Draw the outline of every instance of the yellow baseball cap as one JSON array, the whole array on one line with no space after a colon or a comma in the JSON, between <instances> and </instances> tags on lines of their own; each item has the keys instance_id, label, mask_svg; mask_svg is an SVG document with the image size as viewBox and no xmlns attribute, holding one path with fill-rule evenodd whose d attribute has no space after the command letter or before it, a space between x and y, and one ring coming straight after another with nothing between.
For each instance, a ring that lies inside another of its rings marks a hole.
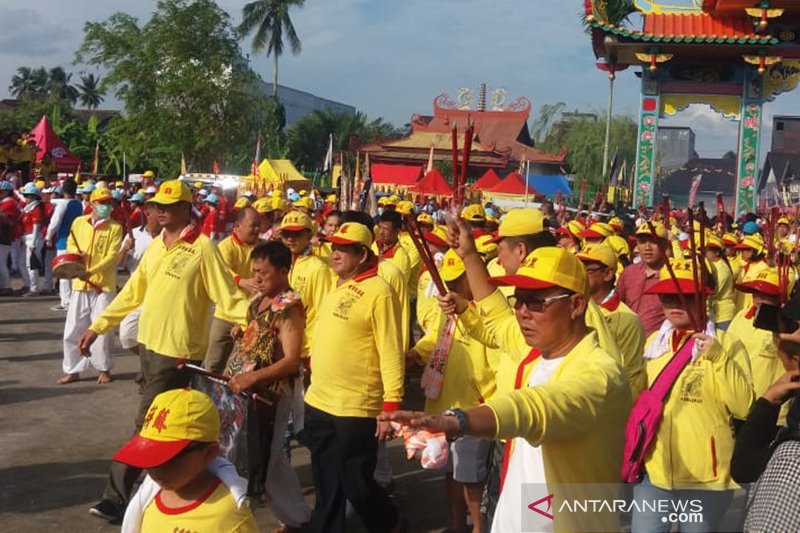
<instances>
[{"instance_id":1,"label":"yellow baseball cap","mask_svg":"<svg viewBox=\"0 0 800 533\"><path fill-rule=\"evenodd\" d=\"M584 238L605 238L610 236L615 233L614 228L608 224L600 222L596 222L587 229L580 233L580 236Z\"/></svg>"},{"instance_id":2,"label":"yellow baseball cap","mask_svg":"<svg viewBox=\"0 0 800 533\"><path fill-rule=\"evenodd\" d=\"M421 224L425 224L433 226L434 225L434 221L432 216L428 213L422 213L417 216L417 222Z\"/></svg>"},{"instance_id":3,"label":"yellow baseball cap","mask_svg":"<svg viewBox=\"0 0 800 533\"><path fill-rule=\"evenodd\" d=\"M287 200L280 196L276 196L271 199L272 203L273 210L277 210L284 211L288 208L288 204Z\"/></svg>"},{"instance_id":4,"label":"yellow baseball cap","mask_svg":"<svg viewBox=\"0 0 800 533\"><path fill-rule=\"evenodd\" d=\"M90 203L100 203L109 202L113 199L111 191L107 188L103 187L104 188L97 188L92 191L90 195Z\"/></svg>"},{"instance_id":5,"label":"yellow baseball cap","mask_svg":"<svg viewBox=\"0 0 800 533\"><path fill-rule=\"evenodd\" d=\"M310 218L305 213L298 211L292 211L284 216L281 222L280 229L288 231L294 231L309 230L313 231L313 224Z\"/></svg>"},{"instance_id":6,"label":"yellow baseball cap","mask_svg":"<svg viewBox=\"0 0 800 533\"><path fill-rule=\"evenodd\" d=\"M125 183L122 181L116 181L115 183L115 187L119 188L124 187Z\"/></svg>"},{"instance_id":7,"label":"yellow baseball cap","mask_svg":"<svg viewBox=\"0 0 800 533\"><path fill-rule=\"evenodd\" d=\"M169 205L181 202L191 202L193 198L192 191L183 181L175 179L163 182L160 186L156 195L147 202L165 205Z\"/></svg>"},{"instance_id":8,"label":"yellow baseball cap","mask_svg":"<svg viewBox=\"0 0 800 533\"><path fill-rule=\"evenodd\" d=\"M604 243L611 248L618 258L624 255L629 257L630 253L630 248L626 239L619 235L615 234L611 235L605 239Z\"/></svg>"},{"instance_id":9,"label":"yellow baseball cap","mask_svg":"<svg viewBox=\"0 0 800 533\"><path fill-rule=\"evenodd\" d=\"M624 228L624 224L622 221L619 217L614 217L610 219L608 224L609 224L614 230L622 232Z\"/></svg>"},{"instance_id":10,"label":"yellow baseball cap","mask_svg":"<svg viewBox=\"0 0 800 533\"><path fill-rule=\"evenodd\" d=\"M760 254L764 252L765 248L765 244L763 239L760 234L751 234L753 235L748 235L743 238L741 243L737 244L732 248L739 250L743 250L750 249L754 250L756 254Z\"/></svg>"},{"instance_id":11,"label":"yellow baseball cap","mask_svg":"<svg viewBox=\"0 0 800 533\"><path fill-rule=\"evenodd\" d=\"M308 196L308 191L306 190L301 190L299 193L299 194L301 197Z\"/></svg>"},{"instance_id":12,"label":"yellow baseball cap","mask_svg":"<svg viewBox=\"0 0 800 533\"><path fill-rule=\"evenodd\" d=\"M742 283L736 284L736 289L745 293L752 293L756 292L768 295L776 296L780 296L780 280L776 269L772 268L768 268L750 276L746 276ZM782 296L786 296L791 293L794 283L793 276L789 275L786 293Z\"/></svg>"},{"instance_id":13,"label":"yellow baseball cap","mask_svg":"<svg viewBox=\"0 0 800 533\"><path fill-rule=\"evenodd\" d=\"M725 246L736 246L739 242L737 236L733 233L725 233L722 238L723 242Z\"/></svg>"},{"instance_id":14,"label":"yellow baseball cap","mask_svg":"<svg viewBox=\"0 0 800 533\"><path fill-rule=\"evenodd\" d=\"M388 197L387 205L397 205L401 200L401 198L396 195L390 195L392 196Z\"/></svg>"},{"instance_id":15,"label":"yellow baseball cap","mask_svg":"<svg viewBox=\"0 0 800 533\"><path fill-rule=\"evenodd\" d=\"M706 247L717 248L721 250L724 249L725 245L724 240L710 232L706 231L705 241Z\"/></svg>"},{"instance_id":16,"label":"yellow baseball cap","mask_svg":"<svg viewBox=\"0 0 800 533\"><path fill-rule=\"evenodd\" d=\"M437 246L442 247L446 247L450 246L447 235L447 227L440 225L439 226L435 226L431 232L427 232L422 236L426 241Z\"/></svg>"},{"instance_id":17,"label":"yellow baseball cap","mask_svg":"<svg viewBox=\"0 0 800 533\"><path fill-rule=\"evenodd\" d=\"M673 258L670 261L677 283L672 280L666 265L659 271L659 282L644 291L644 294L650 295L669 294L676 294L681 293L691 295L699 293L700 288L695 284L692 264L691 260L683 258ZM711 295L714 291L706 285L706 293Z\"/></svg>"},{"instance_id":18,"label":"yellow baseball cap","mask_svg":"<svg viewBox=\"0 0 800 533\"><path fill-rule=\"evenodd\" d=\"M583 295L588 295L589 285L583 264L574 254L563 248L557 247L543 247L535 250L528 255L516 274L490 278L489 282L493 285L500 286L511 286L522 289L534 290L558 287Z\"/></svg>"},{"instance_id":19,"label":"yellow baseball cap","mask_svg":"<svg viewBox=\"0 0 800 533\"><path fill-rule=\"evenodd\" d=\"M379 206L386 206L389 202L389 197L384 196L384 197L379 198L377 203L378 203Z\"/></svg>"},{"instance_id":20,"label":"yellow baseball cap","mask_svg":"<svg viewBox=\"0 0 800 533\"><path fill-rule=\"evenodd\" d=\"M335 194L331 194L326 197L326 202L329 203L336 203L337 201L337 197Z\"/></svg>"},{"instance_id":21,"label":"yellow baseball cap","mask_svg":"<svg viewBox=\"0 0 800 533\"><path fill-rule=\"evenodd\" d=\"M636 231L636 236L653 236L664 239L668 239L668 236L666 228L661 222L652 222L653 227L655 230L655 234L654 236L649 224L645 222L638 227Z\"/></svg>"},{"instance_id":22,"label":"yellow baseball cap","mask_svg":"<svg viewBox=\"0 0 800 533\"><path fill-rule=\"evenodd\" d=\"M475 222L481 222L486 220L486 216L484 208L479 204L471 204L463 208L461 214L461 218L468 221Z\"/></svg>"},{"instance_id":23,"label":"yellow baseball cap","mask_svg":"<svg viewBox=\"0 0 800 533\"><path fill-rule=\"evenodd\" d=\"M300 198L299 200L293 203L294 207L301 208L305 208L311 210L313 210L315 207L314 201L309 197L305 196Z\"/></svg>"},{"instance_id":24,"label":"yellow baseball cap","mask_svg":"<svg viewBox=\"0 0 800 533\"><path fill-rule=\"evenodd\" d=\"M482 257L485 262L492 259L498 255L498 247L492 235L487 234L477 237L475 240L476 250Z\"/></svg>"},{"instance_id":25,"label":"yellow baseball cap","mask_svg":"<svg viewBox=\"0 0 800 533\"><path fill-rule=\"evenodd\" d=\"M203 182L201 181L197 181L193 183L194 188L199 189L203 188Z\"/></svg>"},{"instance_id":26,"label":"yellow baseball cap","mask_svg":"<svg viewBox=\"0 0 800 533\"><path fill-rule=\"evenodd\" d=\"M531 209L519 208L510 210L504 217L499 226L497 235L492 241L497 242L508 237L517 237L531 235L544 231L544 217L541 211L537 209Z\"/></svg>"},{"instance_id":27,"label":"yellow baseball cap","mask_svg":"<svg viewBox=\"0 0 800 533\"><path fill-rule=\"evenodd\" d=\"M405 200L399 202L396 207L396 211L403 215L410 215L414 213L414 203L410 201Z\"/></svg>"},{"instance_id":28,"label":"yellow baseball cap","mask_svg":"<svg viewBox=\"0 0 800 533\"><path fill-rule=\"evenodd\" d=\"M251 205L250 199L243 197L238 199L237 200L234 205L234 207L238 209L242 209Z\"/></svg>"},{"instance_id":29,"label":"yellow baseball cap","mask_svg":"<svg viewBox=\"0 0 800 533\"><path fill-rule=\"evenodd\" d=\"M359 244L366 247L370 247L373 243L373 236L369 229L365 225L353 222L348 222L339 227L335 234L326 240L334 244L348 245Z\"/></svg>"},{"instance_id":30,"label":"yellow baseball cap","mask_svg":"<svg viewBox=\"0 0 800 533\"><path fill-rule=\"evenodd\" d=\"M36 180L35 183L36 187L40 189L44 189L46 185L45 181L43 180Z\"/></svg>"},{"instance_id":31,"label":"yellow baseball cap","mask_svg":"<svg viewBox=\"0 0 800 533\"><path fill-rule=\"evenodd\" d=\"M777 224L782 224L789 225L789 221L788 217L784 216L782 216L777 220Z\"/></svg>"},{"instance_id":32,"label":"yellow baseball cap","mask_svg":"<svg viewBox=\"0 0 800 533\"><path fill-rule=\"evenodd\" d=\"M575 256L580 260L586 262L598 262L613 270L617 269L617 256L613 249L606 244L593 244L587 246Z\"/></svg>"},{"instance_id":33,"label":"yellow baseball cap","mask_svg":"<svg viewBox=\"0 0 800 533\"><path fill-rule=\"evenodd\" d=\"M155 177L155 175L153 171L151 170L147 170L143 173L143 177L147 178L151 178Z\"/></svg>"},{"instance_id":34,"label":"yellow baseball cap","mask_svg":"<svg viewBox=\"0 0 800 533\"><path fill-rule=\"evenodd\" d=\"M265 214L274 211L274 208L272 204L272 199L264 197L260 198L253 202L252 207L260 214Z\"/></svg>"},{"instance_id":35,"label":"yellow baseball cap","mask_svg":"<svg viewBox=\"0 0 800 533\"><path fill-rule=\"evenodd\" d=\"M448 282L452 282L456 280L465 273L465 266L463 262L453 249L449 249L444 256L442 266L440 269L440 273L443 281Z\"/></svg>"},{"instance_id":36,"label":"yellow baseball cap","mask_svg":"<svg viewBox=\"0 0 800 533\"><path fill-rule=\"evenodd\" d=\"M212 443L218 441L220 430L220 418L216 407L212 400L204 393L188 388L167 391L156 396L146 414L142 428L139 433L126 443L113 457L115 461L139 468L153 468L168 462L184 450L190 443L197 442Z\"/></svg>"}]
</instances>

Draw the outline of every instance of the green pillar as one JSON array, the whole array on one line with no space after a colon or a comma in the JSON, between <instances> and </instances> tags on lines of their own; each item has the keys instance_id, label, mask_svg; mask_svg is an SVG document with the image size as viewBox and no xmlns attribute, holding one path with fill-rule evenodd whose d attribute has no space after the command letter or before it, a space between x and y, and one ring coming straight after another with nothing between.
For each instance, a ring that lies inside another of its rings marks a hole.
<instances>
[{"instance_id":1,"label":"green pillar","mask_svg":"<svg viewBox=\"0 0 800 533\"><path fill-rule=\"evenodd\" d=\"M637 147L636 175L633 194L633 209L645 206L649 207L653 205L653 198L656 174L657 134L660 111L660 92L658 80L646 67L642 74L642 93L640 105L640 114Z\"/></svg>"},{"instance_id":2,"label":"green pillar","mask_svg":"<svg viewBox=\"0 0 800 533\"><path fill-rule=\"evenodd\" d=\"M762 129L763 103L762 93L763 79L754 67L747 66L745 73L745 81L743 91L739 141L735 217L748 212L754 212L756 208L756 187L758 179L760 144Z\"/></svg>"}]
</instances>

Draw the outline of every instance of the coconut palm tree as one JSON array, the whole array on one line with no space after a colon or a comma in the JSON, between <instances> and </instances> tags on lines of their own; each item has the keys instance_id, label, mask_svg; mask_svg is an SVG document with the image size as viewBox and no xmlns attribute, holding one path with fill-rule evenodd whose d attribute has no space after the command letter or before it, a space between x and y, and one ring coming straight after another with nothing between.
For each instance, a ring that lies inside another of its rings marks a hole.
<instances>
[{"instance_id":1,"label":"coconut palm tree","mask_svg":"<svg viewBox=\"0 0 800 533\"><path fill-rule=\"evenodd\" d=\"M47 71L43 68L33 69L29 67L19 67L16 74L12 78L9 90L12 96L21 99L39 98L43 96L48 78Z\"/></svg>"},{"instance_id":2,"label":"coconut palm tree","mask_svg":"<svg viewBox=\"0 0 800 533\"><path fill-rule=\"evenodd\" d=\"M290 9L294 7L301 8L306 0L256 0L245 5L243 9L243 19L237 30L244 36L254 32L252 48L255 53L266 52L267 56L273 56L273 96L277 98L278 82L278 60L284 50L284 36L287 40L293 55L299 54L301 50L301 42L298 37L290 17Z\"/></svg>"},{"instance_id":3,"label":"coconut palm tree","mask_svg":"<svg viewBox=\"0 0 800 533\"><path fill-rule=\"evenodd\" d=\"M51 68L48 74L48 80L46 86L47 93L60 99L68 101L73 105L77 102L79 94L78 90L70 83L72 74L67 74L61 66Z\"/></svg>"},{"instance_id":4,"label":"coconut palm tree","mask_svg":"<svg viewBox=\"0 0 800 533\"><path fill-rule=\"evenodd\" d=\"M81 76L81 82L76 86L79 92L79 99L82 105L89 109L95 109L104 101L104 91L100 87L100 79L92 73Z\"/></svg>"}]
</instances>

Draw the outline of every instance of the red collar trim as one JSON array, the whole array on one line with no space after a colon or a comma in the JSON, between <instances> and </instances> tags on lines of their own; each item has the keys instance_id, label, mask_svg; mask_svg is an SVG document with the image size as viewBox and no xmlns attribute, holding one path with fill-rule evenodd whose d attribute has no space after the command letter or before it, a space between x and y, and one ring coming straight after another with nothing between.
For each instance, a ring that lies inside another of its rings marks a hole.
<instances>
[{"instance_id":1,"label":"red collar trim","mask_svg":"<svg viewBox=\"0 0 800 533\"><path fill-rule=\"evenodd\" d=\"M618 294L615 292L609 299L600 304L603 308L611 312L615 312L619 307L621 303L621 300Z\"/></svg>"},{"instance_id":2,"label":"red collar trim","mask_svg":"<svg viewBox=\"0 0 800 533\"><path fill-rule=\"evenodd\" d=\"M232 232L231 235L233 242L240 246L244 244L243 241L241 241L235 233L236 232Z\"/></svg>"},{"instance_id":3,"label":"red collar trim","mask_svg":"<svg viewBox=\"0 0 800 533\"><path fill-rule=\"evenodd\" d=\"M201 233L200 229L193 223L191 223L182 230L179 236L180 239L192 245L197 239Z\"/></svg>"},{"instance_id":4,"label":"red collar trim","mask_svg":"<svg viewBox=\"0 0 800 533\"><path fill-rule=\"evenodd\" d=\"M746 320L747 319L753 319L755 315L757 309L757 305L752 305L745 315Z\"/></svg>"},{"instance_id":5,"label":"red collar trim","mask_svg":"<svg viewBox=\"0 0 800 533\"><path fill-rule=\"evenodd\" d=\"M377 276L378 272L378 261L375 257L371 262L370 268L367 270L353 277L351 281L357 282L357 283L373 277Z\"/></svg>"},{"instance_id":6,"label":"red collar trim","mask_svg":"<svg viewBox=\"0 0 800 533\"><path fill-rule=\"evenodd\" d=\"M673 331L671 339L671 347L673 352L677 351L681 345L684 338L689 335L689 332L682 330L677 330L677 329Z\"/></svg>"},{"instance_id":7,"label":"red collar trim","mask_svg":"<svg viewBox=\"0 0 800 533\"><path fill-rule=\"evenodd\" d=\"M538 349L534 348L523 361L519 364L515 380L515 389L520 389L523 387L523 383L524 375L526 367L540 357L541 353Z\"/></svg>"},{"instance_id":8,"label":"red collar trim","mask_svg":"<svg viewBox=\"0 0 800 533\"><path fill-rule=\"evenodd\" d=\"M208 491L205 493L197 500L188 505L182 507L174 508L167 507L162 501L161 496L162 491L158 492L155 498L155 500L158 510L162 513L168 515L180 515L191 511L197 508L205 502L216 490L221 482L218 478L217 478Z\"/></svg>"},{"instance_id":9,"label":"red collar trim","mask_svg":"<svg viewBox=\"0 0 800 533\"><path fill-rule=\"evenodd\" d=\"M390 259L394 257L398 244L397 242L396 244L381 253L380 257L383 258Z\"/></svg>"}]
</instances>

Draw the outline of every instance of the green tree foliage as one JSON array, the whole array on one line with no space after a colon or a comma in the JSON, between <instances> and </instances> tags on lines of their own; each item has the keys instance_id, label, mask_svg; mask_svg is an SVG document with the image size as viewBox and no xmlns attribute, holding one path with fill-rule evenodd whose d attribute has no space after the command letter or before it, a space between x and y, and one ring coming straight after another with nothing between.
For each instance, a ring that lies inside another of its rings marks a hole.
<instances>
[{"instance_id":1,"label":"green tree foliage","mask_svg":"<svg viewBox=\"0 0 800 533\"><path fill-rule=\"evenodd\" d=\"M104 68L107 72L103 83L124 103L125 114L112 120L107 134L124 147L131 166L155 168L162 175L175 175L179 169L181 152L185 153L188 162L197 170L209 170L214 160L219 160L224 170L242 171L241 162L250 160L256 132L264 127L267 116L267 101L258 91L256 75L249 69L238 45L238 37L227 14L211 0L160 0L150 20L141 25L136 18L124 13L116 13L104 21L86 23L83 43L77 53L76 61ZM273 132L265 131L267 138Z\"/></svg>"},{"instance_id":2,"label":"green tree foliage","mask_svg":"<svg viewBox=\"0 0 800 533\"><path fill-rule=\"evenodd\" d=\"M81 82L77 86L79 93L79 100L82 105L89 109L97 109L104 99L104 91L101 86L100 79L92 73L81 76Z\"/></svg>"},{"instance_id":3,"label":"green tree foliage","mask_svg":"<svg viewBox=\"0 0 800 533\"><path fill-rule=\"evenodd\" d=\"M540 147L546 151L557 152L565 146L568 151L567 161L569 170L576 178L576 183L586 180L592 186L599 187L607 177L602 176L602 167L605 136L605 121L588 118L567 119L551 127ZM620 164L627 162L629 166L636 159L637 127L633 119L627 116L615 116L612 118L610 147L612 156L617 153Z\"/></svg>"},{"instance_id":4,"label":"green tree foliage","mask_svg":"<svg viewBox=\"0 0 800 533\"><path fill-rule=\"evenodd\" d=\"M253 51L257 53L265 53L273 58L273 96L277 98L278 94L278 61L284 50L284 37L288 42L293 55L298 55L302 47L289 13L292 7L302 8L306 0L256 0L245 5L243 9L243 19L237 30L243 35L254 33L252 44Z\"/></svg>"},{"instance_id":5,"label":"green tree foliage","mask_svg":"<svg viewBox=\"0 0 800 533\"><path fill-rule=\"evenodd\" d=\"M18 99L27 101L34 100L61 100L71 105L75 103L79 95L78 91L71 83L72 74L68 73L60 66L55 67L47 71L44 67L34 68L24 66L19 68L12 78L9 88L10 93Z\"/></svg>"},{"instance_id":6,"label":"green tree foliage","mask_svg":"<svg viewBox=\"0 0 800 533\"><path fill-rule=\"evenodd\" d=\"M371 120L364 114L358 111L355 115L340 114L327 109L316 111L302 118L288 132L288 140L289 154L297 166L309 169L321 167L329 145L329 136L333 133L334 149L336 153L356 150L361 146L380 140L388 140L400 138L404 132L381 118Z\"/></svg>"}]
</instances>

